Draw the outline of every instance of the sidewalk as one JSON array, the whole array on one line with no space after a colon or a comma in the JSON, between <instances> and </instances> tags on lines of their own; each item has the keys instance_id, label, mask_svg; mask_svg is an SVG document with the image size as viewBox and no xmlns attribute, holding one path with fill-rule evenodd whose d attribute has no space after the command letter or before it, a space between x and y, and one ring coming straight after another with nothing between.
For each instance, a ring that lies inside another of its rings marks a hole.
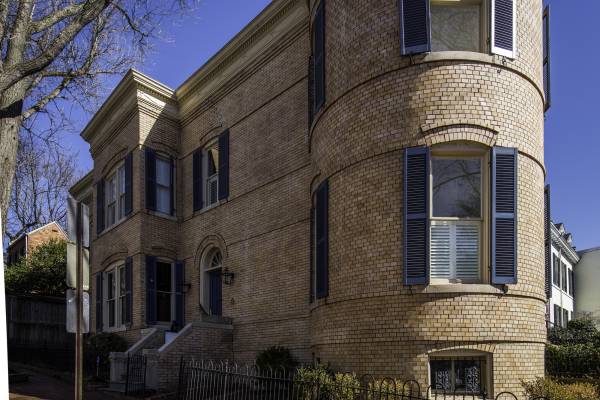
<instances>
[{"instance_id":1,"label":"sidewalk","mask_svg":"<svg viewBox=\"0 0 600 400\"><path fill-rule=\"evenodd\" d=\"M23 372L29 375L29 382L16 383L9 386L9 400L70 400L74 399L74 388L73 383L67 380L56 378L42 372L38 369L27 369L19 368L19 372ZM119 394L102 391L90 391L85 393L84 399L89 400L121 400L130 398Z\"/></svg>"}]
</instances>

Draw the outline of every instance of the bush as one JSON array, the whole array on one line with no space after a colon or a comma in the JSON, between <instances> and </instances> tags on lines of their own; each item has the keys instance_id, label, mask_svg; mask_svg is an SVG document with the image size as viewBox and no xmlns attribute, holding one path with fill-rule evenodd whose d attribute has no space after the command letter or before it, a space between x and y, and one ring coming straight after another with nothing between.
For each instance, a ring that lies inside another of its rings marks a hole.
<instances>
[{"instance_id":1,"label":"bush","mask_svg":"<svg viewBox=\"0 0 600 400\"><path fill-rule=\"evenodd\" d=\"M548 339L552 344L557 345L593 344L599 345L600 341L600 332L596 327L593 319L589 317L583 317L569 321L566 328L558 327L549 328Z\"/></svg>"},{"instance_id":2,"label":"bush","mask_svg":"<svg viewBox=\"0 0 600 400\"><path fill-rule=\"evenodd\" d=\"M550 345L546 345L546 370L549 375L555 377L561 377L570 376L575 377L596 376L600 376L600 347L589 344L574 344L572 345L564 345L560 346Z\"/></svg>"},{"instance_id":3,"label":"bush","mask_svg":"<svg viewBox=\"0 0 600 400\"><path fill-rule=\"evenodd\" d=\"M122 336L112 333L103 332L92 336L89 339L85 344L84 355L88 371L96 371L98 356L99 358L99 367L101 371L107 371L110 367L110 362L109 358L110 352L124 352L128 349L128 345L126 341Z\"/></svg>"},{"instance_id":4,"label":"bush","mask_svg":"<svg viewBox=\"0 0 600 400\"><path fill-rule=\"evenodd\" d=\"M66 242L63 240L51 240L35 248L27 258L21 258L20 261L4 269L5 284L5 288L8 293L19 294L27 294L64 297L66 288Z\"/></svg>"},{"instance_id":5,"label":"bush","mask_svg":"<svg viewBox=\"0 0 600 400\"><path fill-rule=\"evenodd\" d=\"M563 384L555 381L549 378L539 378L533 381L522 383L528 398L546 397L549 400L599 400L599 394L593 384L585 383L577 383Z\"/></svg>"},{"instance_id":6,"label":"bush","mask_svg":"<svg viewBox=\"0 0 600 400\"><path fill-rule=\"evenodd\" d=\"M270 369L275 370L283 368L287 372L292 372L297 367L297 362L292 355L289 349L277 346L273 346L261 352L257 355L256 362L257 366L263 371Z\"/></svg>"},{"instance_id":7,"label":"bush","mask_svg":"<svg viewBox=\"0 0 600 400\"><path fill-rule=\"evenodd\" d=\"M321 400L330 399L334 383L334 379L332 371L329 368L322 365L318 365L314 367L303 367L298 369L295 378L294 385L298 388L299 398L301 400ZM319 390L320 396L317 396L317 386Z\"/></svg>"}]
</instances>

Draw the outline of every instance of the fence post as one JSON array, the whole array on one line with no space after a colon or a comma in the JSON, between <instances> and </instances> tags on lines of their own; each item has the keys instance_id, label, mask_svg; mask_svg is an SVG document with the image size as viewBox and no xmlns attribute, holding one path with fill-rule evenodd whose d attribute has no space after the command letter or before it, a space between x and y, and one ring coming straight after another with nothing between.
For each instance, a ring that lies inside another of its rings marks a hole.
<instances>
[{"instance_id":1,"label":"fence post","mask_svg":"<svg viewBox=\"0 0 600 400\"><path fill-rule=\"evenodd\" d=\"M125 393L127 396L129 389L129 384L130 366L130 356L128 353L127 357L126 370Z\"/></svg>"}]
</instances>

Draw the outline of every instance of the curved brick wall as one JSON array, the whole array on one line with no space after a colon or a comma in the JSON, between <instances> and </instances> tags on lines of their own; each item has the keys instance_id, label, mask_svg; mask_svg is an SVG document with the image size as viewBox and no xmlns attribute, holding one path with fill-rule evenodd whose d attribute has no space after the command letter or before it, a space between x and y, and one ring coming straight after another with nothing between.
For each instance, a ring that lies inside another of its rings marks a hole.
<instances>
[{"instance_id":1,"label":"curved brick wall","mask_svg":"<svg viewBox=\"0 0 600 400\"><path fill-rule=\"evenodd\" d=\"M428 354L433 351L453 349L473 349L491 353L493 361L493 389L497 393L503 390L520 391L519 379L531 379L544 373L543 352L545 337L543 194L543 97L541 93L541 0L518 1L517 42L517 60L511 60L480 53L433 53L410 58L400 56L397 0L350 2L342 0L326 0L326 104L316 116L310 132L311 157L321 180L329 177L329 296L313 305L311 311L311 349L321 361L360 373L389 374L427 382ZM402 149L407 146L428 145L458 140L519 148L518 207L518 284L510 285L507 293L490 285L455 286L452 293L432 293L432 288L402 286Z\"/></svg>"}]
</instances>

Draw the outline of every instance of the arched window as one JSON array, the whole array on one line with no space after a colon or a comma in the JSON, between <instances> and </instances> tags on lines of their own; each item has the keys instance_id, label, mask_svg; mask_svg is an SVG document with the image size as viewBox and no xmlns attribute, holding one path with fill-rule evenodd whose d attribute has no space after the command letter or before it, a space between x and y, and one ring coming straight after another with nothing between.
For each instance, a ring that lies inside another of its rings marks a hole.
<instances>
[{"instance_id":1,"label":"arched window","mask_svg":"<svg viewBox=\"0 0 600 400\"><path fill-rule=\"evenodd\" d=\"M202 296L202 304L205 310L211 315L222 315L222 252L217 248L213 248L206 252L202 265L202 287L203 291Z\"/></svg>"}]
</instances>

